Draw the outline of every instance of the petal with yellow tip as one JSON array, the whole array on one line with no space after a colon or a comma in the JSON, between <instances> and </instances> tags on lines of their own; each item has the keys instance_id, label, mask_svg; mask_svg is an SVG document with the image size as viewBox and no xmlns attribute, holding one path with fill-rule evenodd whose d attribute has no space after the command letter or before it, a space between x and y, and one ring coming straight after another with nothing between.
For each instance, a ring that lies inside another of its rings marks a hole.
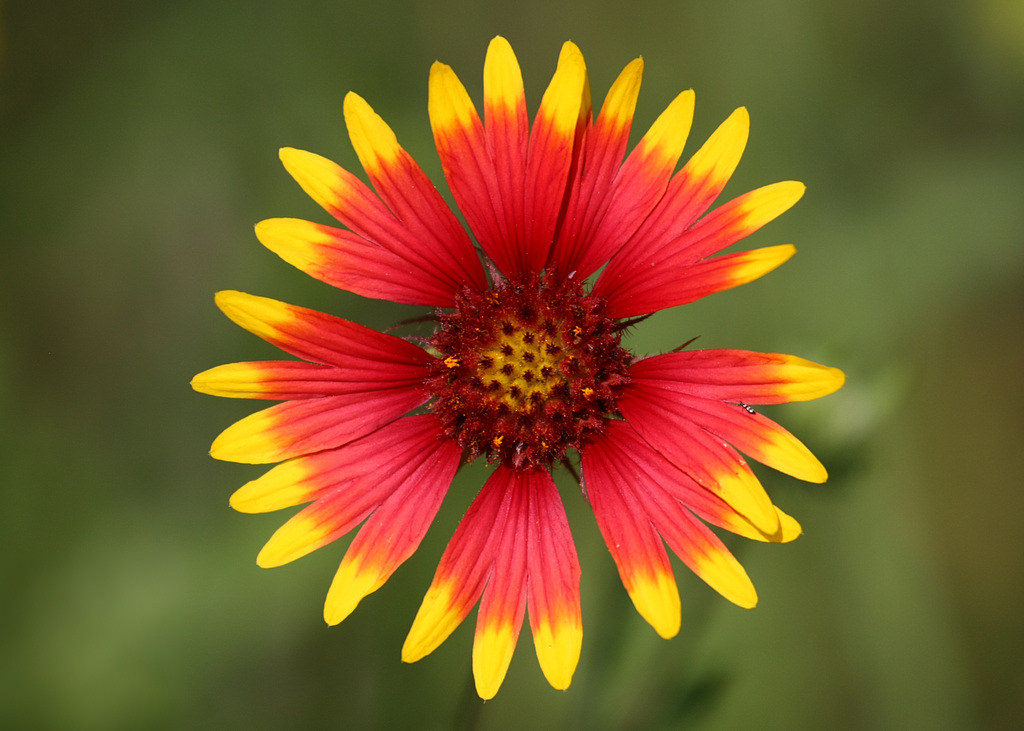
<instances>
[{"instance_id":1,"label":"petal with yellow tip","mask_svg":"<svg viewBox=\"0 0 1024 731\"><path fill-rule=\"evenodd\" d=\"M485 700L492 698L497 692L505 676L515 649L525 613L528 580L527 575L527 546L526 539L530 517L528 485L531 476L513 473L508 489L510 499L508 516L501 528L488 580L481 597L474 639L472 658L473 672L478 695Z\"/></svg>"},{"instance_id":2,"label":"petal with yellow tip","mask_svg":"<svg viewBox=\"0 0 1024 731\"><path fill-rule=\"evenodd\" d=\"M213 368L196 375L191 382L193 389L200 392L223 397L279 400L312 398L373 390L394 386L387 374L375 369L362 372L300 361L261 361L227 364Z\"/></svg>"},{"instance_id":3,"label":"petal with yellow tip","mask_svg":"<svg viewBox=\"0 0 1024 731\"><path fill-rule=\"evenodd\" d=\"M421 382L432 359L424 350L400 338L331 315L268 298L231 290L216 293L215 302L224 314L241 327L294 356L310 361L365 373L376 370L390 377L396 386Z\"/></svg>"},{"instance_id":4,"label":"petal with yellow tip","mask_svg":"<svg viewBox=\"0 0 1024 731\"><path fill-rule=\"evenodd\" d=\"M662 391L648 387L648 382L634 382L618 403L620 411L640 436L667 459L708 491L722 499L764 532L773 533L779 529L777 514L769 497L742 457L726 444L708 434L692 421L681 407L681 399L665 398Z\"/></svg>"},{"instance_id":5,"label":"petal with yellow tip","mask_svg":"<svg viewBox=\"0 0 1024 731\"><path fill-rule=\"evenodd\" d=\"M442 556L431 584L417 613L402 650L402 661L414 662L424 657L438 647L464 619L480 597L491 570L504 525L508 521L512 503L512 471L500 466L487 481L463 517Z\"/></svg>"},{"instance_id":6,"label":"petal with yellow tip","mask_svg":"<svg viewBox=\"0 0 1024 731\"><path fill-rule=\"evenodd\" d=\"M653 263L651 257L665 249L676 250L670 245L686 233L700 216L705 213L719 195L738 164L749 134L749 116L743 107L735 111L711 136L698 151L672 179L664 196L608 265L595 287L597 293L612 288L620 278L637 270L645 270Z\"/></svg>"},{"instance_id":7,"label":"petal with yellow tip","mask_svg":"<svg viewBox=\"0 0 1024 731\"><path fill-rule=\"evenodd\" d=\"M600 267L628 241L664 197L692 124L695 97L693 91L683 91L662 113L630 154L617 173L609 193L609 206L592 235L591 245L578 264L579 276L588 276Z\"/></svg>"},{"instance_id":8,"label":"petal with yellow tip","mask_svg":"<svg viewBox=\"0 0 1024 731\"><path fill-rule=\"evenodd\" d=\"M641 616L652 625L660 636L668 638L677 634L681 621L680 601L670 563L662 541L646 514L629 491L631 469L628 462L620 458L620 453L610 446L619 427L613 427L613 422L602 439L589 445L582 455L582 468L586 493L607 546L615 562L624 586Z\"/></svg>"},{"instance_id":9,"label":"petal with yellow tip","mask_svg":"<svg viewBox=\"0 0 1024 731\"><path fill-rule=\"evenodd\" d=\"M479 287L485 286L483 271L470 239L457 219L424 172L399 143L393 131L362 97L350 91L344 99L344 115L353 146L375 190L419 246L449 274L459 281Z\"/></svg>"},{"instance_id":10,"label":"petal with yellow tip","mask_svg":"<svg viewBox=\"0 0 1024 731\"><path fill-rule=\"evenodd\" d=\"M614 291L601 290L600 294L608 300L608 315L617 318L637 316L692 302L712 294L748 283L770 272L785 262L795 254L795 247L787 244L757 249L740 253L713 257L697 262L662 262L646 271L638 270L629 281L621 281Z\"/></svg>"},{"instance_id":11,"label":"petal with yellow tip","mask_svg":"<svg viewBox=\"0 0 1024 731\"><path fill-rule=\"evenodd\" d=\"M507 40L499 36L490 41L484 63L484 140L494 169L496 186L491 191L490 204L495 208L499 230L499 238L485 243L485 248L497 267L508 277L518 272L522 264L521 253L525 243L526 221L525 217L526 163L529 140L529 123L522 77L517 59Z\"/></svg>"},{"instance_id":12,"label":"petal with yellow tip","mask_svg":"<svg viewBox=\"0 0 1024 731\"><path fill-rule=\"evenodd\" d=\"M727 118L689 160L677 175L676 191L668 201L664 214L677 217L678 225L688 226L713 203L733 174L741 158L749 136L750 118L746 108L740 107Z\"/></svg>"},{"instance_id":13,"label":"petal with yellow tip","mask_svg":"<svg viewBox=\"0 0 1024 731\"><path fill-rule=\"evenodd\" d=\"M536 471L527 474L529 497L529 518L527 522L528 610L534 645L539 664L548 682L556 689L565 689L569 687L581 653L583 632L580 599L580 568L567 517L555 483L547 471Z\"/></svg>"},{"instance_id":14,"label":"petal with yellow tip","mask_svg":"<svg viewBox=\"0 0 1024 731\"><path fill-rule=\"evenodd\" d=\"M630 377L634 382L649 381L662 388L707 399L736 403L757 404L772 404L809 400L831 394L843 385L845 377L841 370L791 355L730 349L708 349L666 353L642 359L630 365Z\"/></svg>"},{"instance_id":15,"label":"petal with yellow tip","mask_svg":"<svg viewBox=\"0 0 1024 731\"><path fill-rule=\"evenodd\" d=\"M724 544L681 503L669 496L658 483L636 480L634 492L642 503L656 528L673 552L698 576L725 598L741 607L748 608L755 606L757 599L756 592L746 572Z\"/></svg>"},{"instance_id":16,"label":"petal with yellow tip","mask_svg":"<svg viewBox=\"0 0 1024 731\"><path fill-rule=\"evenodd\" d=\"M597 225L612 201L608 192L625 153L641 83L644 65L642 59L637 58L625 67L608 92L596 120L587 126L582 154L586 166L576 165L575 178L570 188L567 209L550 257L549 267L564 277L577 269L578 263L589 250ZM581 106L581 115L588 122L590 113L589 104L585 100L585 108Z\"/></svg>"},{"instance_id":17,"label":"petal with yellow tip","mask_svg":"<svg viewBox=\"0 0 1024 731\"><path fill-rule=\"evenodd\" d=\"M461 449L453 440L436 440L422 449L404 464L384 462L397 476L389 476L382 481L392 484L390 492L369 516L352 541L328 592L324 609L324 619L329 624L337 624L349 615L364 597L380 588L401 564L415 552L436 514L455 474L461 455Z\"/></svg>"},{"instance_id":18,"label":"petal with yellow tip","mask_svg":"<svg viewBox=\"0 0 1024 731\"><path fill-rule=\"evenodd\" d=\"M428 112L435 142L446 180L460 211L482 247L495 260L504 256L503 262L509 265L508 254L504 246L505 228L505 216L499 200L498 179L485 137L483 124L465 88L452 69L446 64L435 62L430 71L429 80Z\"/></svg>"},{"instance_id":19,"label":"petal with yellow tip","mask_svg":"<svg viewBox=\"0 0 1024 731\"><path fill-rule=\"evenodd\" d=\"M280 159L289 173L312 198L347 228L357 235L390 251L400 258L416 265L425 275L434 279L449 292L449 305L454 302L454 294L467 284L480 284L483 280L482 270L478 272L468 263L471 271L455 265L449 257L439 255L439 251L425 246L412 229L401 221L369 187L353 174L318 154L292 148L282 148L279 153Z\"/></svg>"},{"instance_id":20,"label":"petal with yellow tip","mask_svg":"<svg viewBox=\"0 0 1024 731\"><path fill-rule=\"evenodd\" d=\"M768 466L802 480L817 483L824 483L828 477L825 468L807 447L781 426L761 414L753 413L749 405L742 405L694 397L686 400L682 407L696 424L726 441L749 457ZM667 391L666 396L671 398L672 392Z\"/></svg>"},{"instance_id":21,"label":"petal with yellow tip","mask_svg":"<svg viewBox=\"0 0 1024 731\"><path fill-rule=\"evenodd\" d=\"M579 155L580 147L580 133L590 115L587 72L582 54L573 43L565 43L562 48L555 73L541 101L530 134L526 174L526 190L525 233L518 263L519 271L539 272L546 262L567 195L570 172Z\"/></svg>"},{"instance_id":22,"label":"petal with yellow tip","mask_svg":"<svg viewBox=\"0 0 1024 731\"><path fill-rule=\"evenodd\" d=\"M371 433L425 402L428 396L419 388L394 388L385 390L282 402L245 417L223 431L215 440L211 448L211 456L221 460L254 464L274 462L337 447Z\"/></svg>"},{"instance_id":23,"label":"petal with yellow tip","mask_svg":"<svg viewBox=\"0 0 1024 731\"><path fill-rule=\"evenodd\" d=\"M396 480L404 479L405 472L433 448L440 434L440 423L433 415L414 415L396 420L360 439L355 440L340 447L284 461L260 477L244 485L231 496L231 506L240 512L260 513L289 507L320 498L333 502L336 514L343 510L349 514L364 509L357 505L361 494L367 490L387 489ZM372 499L364 505L377 505Z\"/></svg>"},{"instance_id":24,"label":"petal with yellow tip","mask_svg":"<svg viewBox=\"0 0 1024 731\"><path fill-rule=\"evenodd\" d=\"M397 253L365 239L350 231L294 218L274 218L262 221L255 226L256 238L267 248L298 269L333 286L367 297L415 305L450 306L453 301L449 283L423 272L420 266Z\"/></svg>"}]
</instances>

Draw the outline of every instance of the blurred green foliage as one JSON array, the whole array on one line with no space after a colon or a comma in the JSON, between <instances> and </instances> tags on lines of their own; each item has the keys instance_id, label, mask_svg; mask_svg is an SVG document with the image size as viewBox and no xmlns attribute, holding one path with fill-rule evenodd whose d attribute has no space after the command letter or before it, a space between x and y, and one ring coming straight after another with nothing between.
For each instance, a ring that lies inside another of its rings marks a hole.
<instances>
[{"instance_id":1,"label":"blurred green foliage","mask_svg":"<svg viewBox=\"0 0 1024 731\"><path fill-rule=\"evenodd\" d=\"M294 727L483 728L1010 728L1024 723L1024 538L1021 495L1024 340L1024 6L1018 0L775 2L431 2L67 2L35 0L0 7L0 488L3 506L0 564L0 725L11 728ZM685 624L678 639L660 641L633 611L581 496L565 483L566 502L584 569L584 652L573 687L563 694L546 687L525 634L501 693L485 705L474 697L470 672L471 621L424 662L401 665L398 650L446 541L486 472L473 467L460 476L420 552L341 626L328 630L320 619L321 603L346 540L274 572L256 569L254 555L283 517L232 514L226 496L259 469L216 463L205 454L213 435L254 406L196 396L186 387L192 374L218 363L269 356L272 350L222 319L211 302L214 290L238 288L318 308L384 328L412 310L364 300L305 278L258 245L250 227L263 217L290 215L324 219L278 165L275 150L284 144L311 149L356 168L341 119L341 98L351 88L366 96L436 181L441 179L426 116L426 72L435 57L452 64L478 100L485 43L498 32L509 37L521 60L531 101L539 100L563 39L576 40L587 57L596 101L628 60L644 54L648 68L634 132L640 132L679 90L693 86L698 102L690 153L736 105L748 105L754 124L748 152L727 194L788 177L803 180L810 191L798 207L754 237L754 245L796 241L801 255L759 283L653 317L632 335L632 348L653 353L700 335L699 344L792 352L845 368L849 385L836 396L771 412L821 455L833 478L819 487L760 472L777 501L804 524L805 536L787 547L733 544L761 592L757 610L737 610L680 569Z\"/></svg>"}]
</instances>

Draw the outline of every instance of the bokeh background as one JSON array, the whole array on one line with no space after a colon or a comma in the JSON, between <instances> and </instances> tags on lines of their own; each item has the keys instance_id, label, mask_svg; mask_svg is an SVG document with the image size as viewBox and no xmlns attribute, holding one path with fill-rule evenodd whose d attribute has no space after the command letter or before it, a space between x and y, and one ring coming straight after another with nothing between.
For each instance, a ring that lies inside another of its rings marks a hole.
<instances>
[{"instance_id":1,"label":"bokeh background","mask_svg":"<svg viewBox=\"0 0 1024 731\"><path fill-rule=\"evenodd\" d=\"M1021 485L1024 412L1024 5L1019 0L771 2L412 2L29 0L0 4L0 699L0 725L9 728L788 728L1013 728L1024 724L1024 538ZM849 385L832 397L771 412L819 453L833 475L822 487L759 471L778 503L801 520L806 534L787 547L731 542L759 589L760 607L741 611L679 569L685 623L678 638L664 642L634 613L579 491L561 481L583 568L585 635L581 666L568 693L546 686L525 633L501 693L485 705L475 698L470 675L471 620L430 657L412 666L399 662L401 643L447 539L486 474L475 467L461 473L421 551L339 628L322 624L321 604L346 540L281 569L259 570L254 555L284 517L237 515L226 506L229 494L261 469L214 462L206 452L215 433L257 405L199 396L187 387L193 373L223 362L271 357L271 349L223 319L211 301L216 289L236 288L288 300L382 327L416 312L334 291L285 265L255 241L252 224L282 214L327 220L281 169L275 151L283 144L310 149L356 167L341 119L341 97L351 88L366 97L436 180L441 179L426 117L427 70L437 57L452 64L478 100L485 44L498 32L512 40L535 108L565 38L582 46L597 101L625 63L642 54L648 64L634 132L639 134L680 89L696 88L697 108L689 153L739 104L752 112L751 142L726 197L778 179L803 179L809 192L796 208L757 234L751 244L797 243L798 257L755 284L650 318L629 341L638 352L662 351L700 334L699 345L790 352L845 368Z\"/></svg>"}]
</instances>

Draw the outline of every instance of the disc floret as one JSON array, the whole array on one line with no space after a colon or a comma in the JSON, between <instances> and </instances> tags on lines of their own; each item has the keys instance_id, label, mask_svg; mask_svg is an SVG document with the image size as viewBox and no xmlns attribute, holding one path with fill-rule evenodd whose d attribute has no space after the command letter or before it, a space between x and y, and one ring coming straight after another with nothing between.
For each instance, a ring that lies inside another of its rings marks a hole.
<instances>
[{"instance_id":1,"label":"disc floret","mask_svg":"<svg viewBox=\"0 0 1024 731\"><path fill-rule=\"evenodd\" d=\"M606 316L603 299L584 293L581 285L571 279L552 284L536 276L517 281L504 281L485 293L467 288L457 295L455 310L440 315L440 326L429 342L438 355L427 383L434 397L430 407L440 418L446 435L459 442L470 460L480 455L516 469L545 467L562 458L568 448L577 449L602 433L606 418L617 416L617 394L628 381L629 352L620 347L620 332L616 321Z\"/></svg>"}]
</instances>

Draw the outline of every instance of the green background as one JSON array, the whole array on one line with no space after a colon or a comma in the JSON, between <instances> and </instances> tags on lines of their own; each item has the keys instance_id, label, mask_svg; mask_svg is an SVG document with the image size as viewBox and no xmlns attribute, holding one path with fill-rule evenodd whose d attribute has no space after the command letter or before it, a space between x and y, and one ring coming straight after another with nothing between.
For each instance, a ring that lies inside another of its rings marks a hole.
<instances>
[{"instance_id":1,"label":"green background","mask_svg":"<svg viewBox=\"0 0 1024 731\"><path fill-rule=\"evenodd\" d=\"M1024 5L1019 0L775 2L363 2L57 2L34 0L0 5L0 726L35 728L449 728L1008 728L1024 723L1024 537L1022 526L1024 311ZM684 628L675 640L663 641L634 613L579 492L561 482L583 566L584 650L569 692L547 687L525 632L501 693L485 705L474 697L470 672L471 620L429 658L403 666L398 650L445 544L487 471L462 472L419 552L338 628L321 622L322 600L347 540L272 572L257 569L254 555L284 515L242 516L227 508L228 494L262 469L214 462L206 453L213 436L256 404L197 396L187 386L192 374L219 363L273 356L269 347L230 324L212 305L214 290L236 288L319 308L380 328L416 312L335 291L287 266L257 243L250 227L265 216L325 217L280 168L275 150L290 144L356 167L341 118L341 97L352 88L367 98L436 181L441 179L426 117L427 70L437 57L453 65L477 100L486 42L501 32L518 53L534 109L565 38L582 46L598 103L622 65L642 54L648 65L634 132L639 134L680 89L695 87L698 107L687 155L739 104L752 112L751 144L725 197L780 179L806 181L809 192L796 208L754 236L751 245L796 242L799 255L763 281L652 317L629 341L638 353L658 352L700 335L699 345L790 352L844 368L849 384L834 397L770 411L811 446L832 472L820 487L758 470L776 501L801 521L806 535L785 547L730 541L760 590L757 610L738 610L680 568Z\"/></svg>"}]
</instances>

